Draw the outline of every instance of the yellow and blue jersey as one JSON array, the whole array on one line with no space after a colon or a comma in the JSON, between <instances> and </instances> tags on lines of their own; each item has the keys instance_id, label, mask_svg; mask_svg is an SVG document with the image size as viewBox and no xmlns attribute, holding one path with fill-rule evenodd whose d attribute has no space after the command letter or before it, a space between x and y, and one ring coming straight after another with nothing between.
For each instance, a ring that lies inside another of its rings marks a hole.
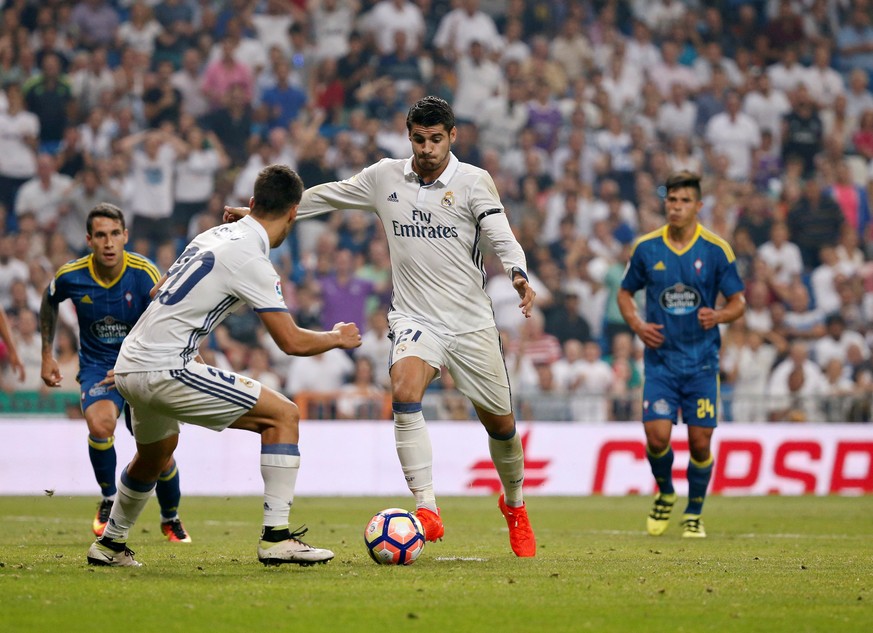
<instances>
[{"instance_id":1,"label":"yellow and blue jersey","mask_svg":"<svg viewBox=\"0 0 873 633\"><path fill-rule=\"evenodd\" d=\"M55 306L68 298L74 303L78 319L80 334L80 375L94 369L104 374L113 368L123 340L150 302L149 293L161 276L154 264L148 259L138 254L125 251L123 255L124 262L120 274L108 283L101 281L94 271L93 254L74 260L60 267L50 285L47 299Z\"/></svg>"},{"instance_id":2,"label":"yellow and blue jersey","mask_svg":"<svg viewBox=\"0 0 873 633\"><path fill-rule=\"evenodd\" d=\"M647 374L664 370L677 375L690 376L700 372L714 373L718 371L720 340L719 327L704 330L698 320L698 310L702 307L714 308L719 292L726 297L743 291L744 287L738 273L734 254L729 243L699 224L692 239L681 251L670 244L667 237L667 226L640 237L635 244L621 284L623 289L633 293L645 287L646 321L663 325L664 344L658 349L646 348L644 357Z\"/></svg>"}]
</instances>

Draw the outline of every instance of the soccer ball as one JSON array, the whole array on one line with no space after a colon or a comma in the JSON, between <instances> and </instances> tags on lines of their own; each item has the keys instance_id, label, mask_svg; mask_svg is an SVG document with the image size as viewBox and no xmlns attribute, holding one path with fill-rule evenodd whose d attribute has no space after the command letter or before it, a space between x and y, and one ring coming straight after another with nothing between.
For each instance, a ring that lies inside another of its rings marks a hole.
<instances>
[{"instance_id":1,"label":"soccer ball","mask_svg":"<svg viewBox=\"0 0 873 633\"><path fill-rule=\"evenodd\" d=\"M368 523L364 533L364 540L370 557L378 564L395 565L410 565L420 556L425 544L424 531L417 517L410 512L399 508L389 508L376 513Z\"/></svg>"}]
</instances>

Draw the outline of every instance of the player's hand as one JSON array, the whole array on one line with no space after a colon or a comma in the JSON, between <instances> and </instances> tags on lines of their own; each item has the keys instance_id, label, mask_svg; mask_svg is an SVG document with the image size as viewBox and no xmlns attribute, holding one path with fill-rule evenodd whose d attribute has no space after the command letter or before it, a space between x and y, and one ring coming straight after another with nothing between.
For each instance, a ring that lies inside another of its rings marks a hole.
<instances>
[{"instance_id":1,"label":"player's hand","mask_svg":"<svg viewBox=\"0 0 873 633\"><path fill-rule=\"evenodd\" d=\"M45 385L52 388L60 388L63 377L61 373L56 359L53 356L52 358L43 360L41 370L41 377Z\"/></svg>"},{"instance_id":2,"label":"player's hand","mask_svg":"<svg viewBox=\"0 0 873 633\"><path fill-rule=\"evenodd\" d=\"M236 222L249 214L251 210L249 207L244 207L224 206L223 223L229 223Z\"/></svg>"},{"instance_id":3,"label":"player's hand","mask_svg":"<svg viewBox=\"0 0 873 633\"><path fill-rule=\"evenodd\" d=\"M526 318L530 318L536 294L524 277L520 275L516 275L512 282L514 287L518 293L521 301L518 305Z\"/></svg>"},{"instance_id":4,"label":"player's hand","mask_svg":"<svg viewBox=\"0 0 873 633\"><path fill-rule=\"evenodd\" d=\"M639 337L647 347L654 349L660 348L664 341L664 337L661 331L664 326L660 324L650 323L646 322L637 333Z\"/></svg>"},{"instance_id":5,"label":"player's hand","mask_svg":"<svg viewBox=\"0 0 873 633\"><path fill-rule=\"evenodd\" d=\"M356 324L352 323L339 322L333 326L332 331L338 334L340 338L340 342L339 347L343 349L352 349L361 346L361 334Z\"/></svg>"},{"instance_id":6,"label":"player's hand","mask_svg":"<svg viewBox=\"0 0 873 633\"><path fill-rule=\"evenodd\" d=\"M14 373L18 375L19 382L23 382L26 377L26 373L25 368L18 355L15 351L9 349L10 353L9 358L9 363Z\"/></svg>"},{"instance_id":7,"label":"player's hand","mask_svg":"<svg viewBox=\"0 0 873 633\"><path fill-rule=\"evenodd\" d=\"M98 383L98 385L105 386L109 389L115 389L115 382L114 369L110 369L107 373L105 378Z\"/></svg>"},{"instance_id":8,"label":"player's hand","mask_svg":"<svg viewBox=\"0 0 873 633\"><path fill-rule=\"evenodd\" d=\"M704 330L708 330L718 325L717 311L708 307L703 307L698 310L698 321Z\"/></svg>"}]
</instances>

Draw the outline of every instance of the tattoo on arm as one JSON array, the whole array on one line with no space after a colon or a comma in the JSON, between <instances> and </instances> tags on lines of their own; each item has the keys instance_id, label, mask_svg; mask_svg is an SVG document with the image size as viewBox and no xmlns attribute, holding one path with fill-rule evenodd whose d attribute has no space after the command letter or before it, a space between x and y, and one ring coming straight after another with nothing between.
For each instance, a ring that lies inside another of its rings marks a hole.
<instances>
[{"instance_id":1,"label":"tattoo on arm","mask_svg":"<svg viewBox=\"0 0 873 633\"><path fill-rule=\"evenodd\" d=\"M55 335L58 313L58 308L49 301L48 296L48 288L43 295L40 307L39 316L39 326L41 335L42 351L44 353L52 349Z\"/></svg>"}]
</instances>

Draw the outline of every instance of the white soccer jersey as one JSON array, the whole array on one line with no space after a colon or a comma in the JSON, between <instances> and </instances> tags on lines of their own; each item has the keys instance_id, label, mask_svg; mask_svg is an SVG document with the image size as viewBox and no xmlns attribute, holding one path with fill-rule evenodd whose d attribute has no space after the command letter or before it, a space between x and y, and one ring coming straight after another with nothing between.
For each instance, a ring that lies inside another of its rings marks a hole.
<instances>
[{"instance_id":1,"label":"white soccer jersey","mask_svg":"<svg viewBox=\"0 0 873 633\"><path fill-rule=\"evenodd\" d=\"M201 340L210 333L231 313L244 304L248 304L257 312L288 310L282 295L280 280L268 257L269 241L265 230L255 219L247 217L236 223L219 226L198 235L170 268L167 279L150 305L124 340L115 367L117 373L149 371L183 368L196 354Z\"/></svg>"},{"instance_id":2,"label":"white soccer jersey","mask_svg":"<svg viewBox=\"0 0 873 633\"><path fill-rule=\"evenodd\" d=\"M304 192L298 213L299 219L338 209L358 209L375 211L381 219L387 238L392 266L393 295L390 309L397 316L413 317L433 327L437 332L459 334L495 326L490 299L484 289L486 279L479 243L482 234L489 240L509 275L514 267L526 271L524 252L513 236L492 178L485 170L459 161L451 154L447 168L433 184L423 185L412 168L412 159L383 159L348 180L314 186Z\"/></svg>"}]
</instances>

